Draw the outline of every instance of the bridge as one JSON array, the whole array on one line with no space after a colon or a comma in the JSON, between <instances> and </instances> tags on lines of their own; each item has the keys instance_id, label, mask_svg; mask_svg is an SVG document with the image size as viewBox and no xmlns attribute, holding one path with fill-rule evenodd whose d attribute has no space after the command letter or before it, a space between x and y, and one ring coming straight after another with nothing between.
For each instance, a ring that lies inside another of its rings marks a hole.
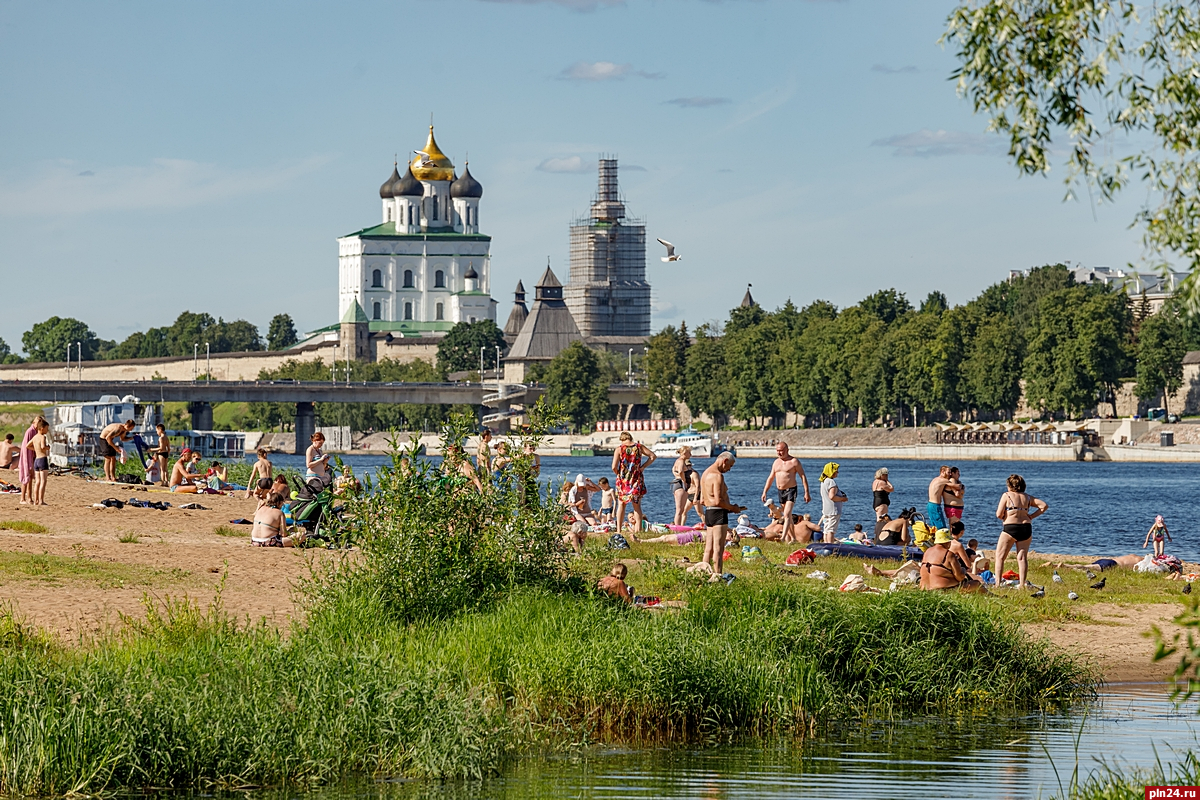
<instances>
[{"instance_id":1,"label":"bridge","mask_svg":"<svg viewBox=\"0 0 1200 800\"><path fill-rule=\"evenodd\" d=\"M212 429L212 404L224 402L266 402L295 403L296 409L294 419L298 452L302 451L315 427L314 403L368 403L441 405L460 404L497 408L483 418L486 423L501 423L513 414L510 409L513 404L530 405L544 394L544 387L519 384L333 382L327 381L258 380L254 381L34 381L0 382L0 402L94 402L106 395L121 397L132 395L142 403L187 402L194 430ZM616 384L609 386L609 402L614 405L631 405L645 402L643 387Z\"/></svg>"}]
</instances>

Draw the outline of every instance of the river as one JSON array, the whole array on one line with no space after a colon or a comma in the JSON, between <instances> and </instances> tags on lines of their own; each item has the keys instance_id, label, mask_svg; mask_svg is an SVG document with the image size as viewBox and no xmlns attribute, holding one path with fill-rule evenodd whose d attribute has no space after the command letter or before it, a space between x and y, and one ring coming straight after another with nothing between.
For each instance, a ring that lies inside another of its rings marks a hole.
<instances>
[{"instance_id":1,"label":"river","mask_svg":"<svg viewBox=\"0 0 1200 800\"><path fill-rule=\"evenodd\" d=\"M1037 551L1099 557L1148 552L1141 545L1156 513L1164 516L1173 538L1166 551L1188 561L1200 561L1200 542L1189 521L1200 505L1199 463L1162 463L966 461L959 463L965 493L966 538L977 538L985 548L993 548L1000 529L994 514L1008 474L1019 473L1026 479L1029 492L1050 504L1048 514L1034 522L1033 548ZM892 510L912 505L924 512L928 482L937 475L938 463L912 460L875 461L841 460L838 484L849 497L840 530L848 533L858 521L869 531L874 527L870 487L875 470L886 465L895 488ZM732 502L747 506L751 520L763 526L768 519L759 499L771 465L767 459L741 459L727 476ZM671 460L661 459L647 470L648 494L642 505L650 520L670 522L675 509L669 488ZM611 474L609 457L546 457L542 459L542 478L560 480L582 473L595 480ZM820 518L817 481L823 464L809 461L804 464L812 488L813 502L800 508ZM382 456L351 455L343 458L360 474L373 471L389 460ZM271 457L277 464L303 468L302 457L276 454ZM696 459L696 469L703 470L711 461Z\"/></svg>"}]
</instances>

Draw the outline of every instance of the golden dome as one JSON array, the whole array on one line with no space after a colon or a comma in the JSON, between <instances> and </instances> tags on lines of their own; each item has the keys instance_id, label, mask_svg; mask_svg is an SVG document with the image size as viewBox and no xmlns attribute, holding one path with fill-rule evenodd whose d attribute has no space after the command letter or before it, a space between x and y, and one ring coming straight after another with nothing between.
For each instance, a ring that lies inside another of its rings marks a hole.
<instances>
[{"instance_id":1,"label":"golden dome","mask_svg":"<svg viewBox=\"0 0 1200 800\"><path fill-rule=\"evenodd\" d=\"M455 177L454 166L450 160L440 149L435 141L433 125L430 125L428 139L422 151L424 155L417 153L412 160L411 167L412 174L419 180L426 181L452 181Z\"/></svg>"}]
</instances>

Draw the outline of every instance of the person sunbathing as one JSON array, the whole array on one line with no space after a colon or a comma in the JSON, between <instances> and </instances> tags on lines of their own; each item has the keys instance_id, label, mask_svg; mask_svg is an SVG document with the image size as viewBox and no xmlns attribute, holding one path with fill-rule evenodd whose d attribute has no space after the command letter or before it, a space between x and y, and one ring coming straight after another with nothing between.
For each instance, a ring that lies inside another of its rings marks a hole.
<instances>
[{"instance_id":1,"label":"person sunbathing","mask_svg":"<svg viewBox=\"0 0 1200 800\"><path fill-rule=\"evenodd\" d=\"M256 510L251 533L251 545L259 547L293 547L302 544L305 538L303 531L293 536L286 535L286 521L281 509L283 498L277 493L273 492L268 495L266 502Z\"/></svg>"},{"instance_id":2,"label":"person sunbathing","mask_svg":"<svg viewBox=\"0 0 1200 800\"><path fill-rule=\"evenodd\" d=\"M921 576L921 588L925 590L946 590L957 589L964 592L975 592L983 589L983 584L968 573L960 559L950 548L952 537L948 530L939 529L935 535L935 543L925 552L920 566Z\"/></svg>"},{"instance_id":3,"label":"person sunbathing","mask_svg":"<svg viewBox=\"0 0 1200 800\"><path fill-rule=\"evenodd\" d=\"M601 579L596 587L601 591L621 600L626 603L632 603L632 597L626 584L627 568L624 563L617 563L612 569L609 575Z\"/></svg>"},{"instance_id":4,"label":"person sunbathing","mask_svg":"<svg viewBox=\"0 0 1200 800\"><path fill-rule=\"evenodd\" d=\"M1135 554L1130 554L1113 558L1100 558L1085 564L1077 564L1062 562L1045 562L1042 566L1060 569L1092 570L1101 571L1117 567L1131 568L1143 560L1144 556Z\"/></svg>"}]
</instances>

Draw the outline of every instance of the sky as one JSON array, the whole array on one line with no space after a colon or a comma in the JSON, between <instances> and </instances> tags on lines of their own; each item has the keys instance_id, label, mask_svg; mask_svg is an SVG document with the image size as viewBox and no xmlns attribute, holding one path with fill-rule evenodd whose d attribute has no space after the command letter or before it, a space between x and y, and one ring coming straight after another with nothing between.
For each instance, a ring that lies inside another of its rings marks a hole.
<instances>
[{"instance_id":1,"label":"sky","mask_svg":"<svg viewBox=\"0 0 1200 800\"><path fill-rule=\"evenodd\" d=\"M1129 228L1139 198L1126 196L1110 207L1065 200L1061 165L1047 177L1019 177L1001 141L954 91L954 51L936 43L954 3L930 0L393 0L374 2L0 2L0 274L5 297L0 336L18 352L23 331L52 315L77 317L107 340L171 322L184 310L253 321L264 335L271 316L286 311L302 332L337 321L337 237L380 222L379 186L391 173L393 158L423 146L432 113L439 145L460 167L469 154L472 173L484 187L479 225L492 238L492 289L502 326L518 279L531 289L547 262L566 281L569 223L592 202L599 154L617 156L628 212L648 225L647 276L653 291L654 326L722 320L747 289L767 308L824 299L844 308L879 288L895 287L917 303L934 289L960 304L1017 269L1058 262L1120 267L1141 257L1140 235ZM664 264L656 237L674 242L683 261Z\"/></svg>"}]
</instances>

